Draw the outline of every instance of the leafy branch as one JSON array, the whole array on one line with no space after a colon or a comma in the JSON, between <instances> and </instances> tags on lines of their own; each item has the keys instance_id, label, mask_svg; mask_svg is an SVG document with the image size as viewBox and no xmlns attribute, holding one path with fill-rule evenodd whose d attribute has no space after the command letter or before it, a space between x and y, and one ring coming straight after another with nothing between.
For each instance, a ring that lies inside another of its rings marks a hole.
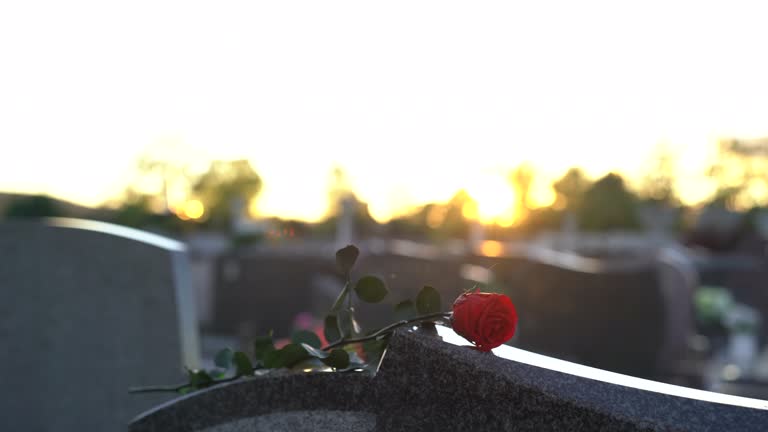
<instances>
[{"instance_id":1,"label":"leafy branch","mask_svg":"<svg viewBox=\"0 0 768 432\"><path fill-rule=\"evenodd\" d=\"M353 285L351 271L359 255L359 250L352 244L336 252L336 262L344 277L345 283L324 320L324 335L327 341L335 341L323 347L318 336L310 331L295 331L291 337L291 342L279 349L275 347L272 333L258 337L253 342L252 360L245 352L225 349L216 354L214 361L216 367L213 371L197 370L188 370L188 382L176 385L140 387L130 389L130 393L169 392L184 393L252 376L258 370L284 368L318 369L329 367L337 371L345 371L365 369L371 370L385 350L389 337L395 329L418 323L422 324L449 319L452 313L441 311L441 299L437 290L429 286L422 287L415 300L405 300L395 305L395 314L399 319L395 322L361 337L363 333L354 316L353 293L361 300L370 303L380 303L389 293L384 281L375 276L368 275L361 278ZM365 360L361 359L355 349L347 349L354 344L362 344Z\"/></svg>"}]
</instances>

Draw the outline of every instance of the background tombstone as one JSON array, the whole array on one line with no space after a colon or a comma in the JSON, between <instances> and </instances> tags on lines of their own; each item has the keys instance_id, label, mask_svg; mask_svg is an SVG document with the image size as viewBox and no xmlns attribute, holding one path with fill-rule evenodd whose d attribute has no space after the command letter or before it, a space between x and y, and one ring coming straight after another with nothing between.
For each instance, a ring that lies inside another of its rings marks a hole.
<instances>
[{"instance_id":1,"label":"background tombstone","mask_svg":"<svg viewBox=\"0 0 768 432\"><path fill-rule=\"evenodd\" d=\"M442 310L450 310L452 302L465 290L473 285L462 276L462 258L440 253L436 248L425 246L407 248L407 242L402 242L401 246L390 247L383 251L363 251L353 271L353 280L365 275L375 275L384 281L390 292L382 304L369 304L358 300L355 306L358 319L365 329L379 328L392 322L393 318L393 305L405 300L415 300L419 291L426 285L432 286L442 295ZM330 307L332 302L328 302L326 308Z\"/></svg>"},{"instance_id":2,"label":"background tombstone","mask_svg":"<svg viewBox=\"0 0 768 432\"><path fill-rule=\"evenodd\" d=\"M591 366L636 376L656 378L675 371L694 329L692 298L697 281L694 267L680 254L665 249L651 257L614 260L588 258L573 254L540 249L530 249L523 256L496 260L493 269L498 287L512 298L519 312L519 327L513 346Z\"/></svg>"},{"instance_id":3,"label":"background tombstone","mask_svg":"<svg viewBox=\"0 0 768 432\"><path fill-rule=\"evenodd\" d=\"M285 337L290 335L295 314L327 309L333 300L319 308L315 303L313 288L317 283L318 278L341 281L333 257L332 253L324 255L309 253L284 253L265 251L243 255L229 254L220 256L216 262L215 273L214 314L210 327L212 333L227 335L237 335L242 332L249 333L248 337L273 331L276 337ZM337 290L333 295L339 295Z\"/></svg>"},{"instance_id":4,"label":"background tombstone","mask_svg":"<svg viewBox=\"0 0 768 432\"><path fill-rule=\"evenodd\" d=\"M70 219L50 219L40 223L18 222L0 224L0 360L0 431L125 431L129 420L139 412L167 398L163 396L128 394L131 386L179 382L182 377L182 365L196 367L199 361L197 326L185 250L182 244L159 236L104 223Z\"/></svg>"}]
</instances>

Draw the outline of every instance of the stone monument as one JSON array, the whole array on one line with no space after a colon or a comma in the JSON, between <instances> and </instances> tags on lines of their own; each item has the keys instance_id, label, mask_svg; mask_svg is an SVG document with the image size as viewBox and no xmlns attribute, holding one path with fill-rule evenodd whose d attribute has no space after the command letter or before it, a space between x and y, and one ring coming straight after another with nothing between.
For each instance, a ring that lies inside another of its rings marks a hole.
<instances>
[{"instance_id":1,"label":"stone monument","mask_svg":"<svg viewBox=\"0 0 768 432\"><path fill-rule=\"evenodd\" d=\"M0 224L0 349L0 431L120 431L138 413L167 398L163 396L129 395L129 386L178 381L183 378L183 366L196 367L199 361L197 325L185 249L181 243L152 234L104 223L72 219L50 219L37 222L11 222Z\"/></svg>"}]
</instances>

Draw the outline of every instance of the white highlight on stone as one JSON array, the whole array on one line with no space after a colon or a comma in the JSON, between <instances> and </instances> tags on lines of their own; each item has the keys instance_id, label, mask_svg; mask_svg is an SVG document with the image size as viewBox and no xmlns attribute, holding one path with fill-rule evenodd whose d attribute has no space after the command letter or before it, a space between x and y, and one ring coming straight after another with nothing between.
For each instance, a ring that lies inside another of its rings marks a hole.
<instances>
[{"instance_id":1,"label":"white highlight on stone","mask_svg":"<svg viewBox=\"0 0 768 432\"><path fill-rule=\"evenodd\" d=\"M505 345L503 345L492 350L496 356L513 361L581 377L637 389L704 401L764 410L768 410L768 401L724 394L689 388L630 376L587 366L538 354ZM450 328L436 325L438 333L446 342L458 345L467 345L468 341L457 334Z\"/></svg>"}]
</instances>

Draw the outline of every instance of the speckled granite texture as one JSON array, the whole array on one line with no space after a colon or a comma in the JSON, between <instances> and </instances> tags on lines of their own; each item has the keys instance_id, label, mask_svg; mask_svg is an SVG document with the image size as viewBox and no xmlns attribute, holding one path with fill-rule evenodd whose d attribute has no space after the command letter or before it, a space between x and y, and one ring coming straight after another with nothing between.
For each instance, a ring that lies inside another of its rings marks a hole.
<instances>
[{"instance_id":1,"label":"speckled granite texture","mask_svg":"<svg viewBox=\"0 0 768 432\"><path fill-rule=\"evenodd\" d=\"M175 287L181 283L178 276L190 273L182 246L165 238L161 243L174 243L176 248L149 243L141 238L130 238L136 231L101 223L104 231L55 226L40 222L25 221L0 223L0 363L4 371L0 377L0 431L123 431L127 422L140 413L171 398L165 394L153 394L138 398L126 392L129 387L142 384L176 382L183 378L181 366L192 363L183 356L180 334L195 335L196 321L180 330L178 315L181 308ZM122 235L109 233L110 228ZM186 291L189 301L193 293ZM93 223L68 220L72 223Z\"/></svg>"},{"instance_id":2,"label":"speckled granite texture","mask_svg":"<svg viewBox=\"0 0 768 432\"><path fill-rule=\"evenodd\" d=\"M374 412L366 408L372 400L370 391L373 387L373 376L361 373L290 373L281 371L267 375L233 382L181 397L142 415L130 425L130 432L185 432L198 431L238 420L280 412L323 410Z\"/></svg>"},{"instance_id":3,"label":"speckled granite texture","mask_svg":"<svg viewBox=\"0 0 768 432\"><path fill-rule=\"evenodd\" d=\"M279 412L241 419L204 429L200 432L302 432L344 430L352 430L360 432L366 432L373 431L376 425L376 419L375 414L351 411L313 410L308 411L299 411Z\"/></svg>"},{"instance_id":4,"label":"speckled granite texture","mask_svg":"<svg viewBox=\"0 0 768 432\"><path fill-rule=\"evenodd\" d=\"M355 410L376 415L376 431L744 431L768 431L768 411L713 403L661 394L584 378L508 360L467 348L446 343L436 337L423 334L398 332L392 339L380 371L375 377L358 374L283 374L252 379L215 388L179 399L142 416L132 424L131 432L166 431L194 431L239 419L271 413L304 410ZM350 425L337 431L357 430Z\"/></svg>"}]
</instances>

